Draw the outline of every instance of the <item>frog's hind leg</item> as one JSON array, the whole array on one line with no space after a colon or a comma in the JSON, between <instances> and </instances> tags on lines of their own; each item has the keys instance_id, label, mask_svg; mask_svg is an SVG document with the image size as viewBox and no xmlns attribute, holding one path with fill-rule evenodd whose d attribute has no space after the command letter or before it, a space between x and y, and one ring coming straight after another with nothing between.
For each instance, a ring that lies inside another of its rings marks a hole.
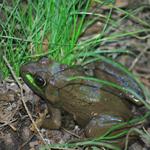
<instances>
[{"instance_id":1,"label":"frog's hind leg","mask_svg":"<svg viewBox=\"0 0 150 150\"><path fill-rule=\"evenodd\" d=\"M96 116L92 118L86 126L85 131L85 135L88 137L98 137L102 135L108 131L112 126L122 122L125 120L119 116L115 115L98 115L100 116Z\"/></svg>"}]
</instances>

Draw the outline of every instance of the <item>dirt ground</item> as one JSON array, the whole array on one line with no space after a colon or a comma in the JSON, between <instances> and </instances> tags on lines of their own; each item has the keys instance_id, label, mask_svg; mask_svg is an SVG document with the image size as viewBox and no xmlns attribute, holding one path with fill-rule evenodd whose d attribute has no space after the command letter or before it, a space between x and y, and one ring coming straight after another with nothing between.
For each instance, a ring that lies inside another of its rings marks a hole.
<instances>
[{"instance_id":1,"label":"dirt ground","mask_svg":"<svg viewBox=\"0 0 150 150\"><path fill-rule=\"evenodd\" d=\"M26 86L21 79L19 79L22 84L23 93L23 97L21 96L20 89L15 81L11 78L3 81L1 78L0 87L0 150L26 150L31 149L29 150L39 149L39 145L42 145L43 143L40 136L37 132L33 132L31 126L31 121L29 116L22 102L22 98L24 99L29 110L34 120L36 120L43 111L46 106L46 104ZM113 54L113 58L125 65L135 74L138 75L142 83L150 90L150 33L143 33L136 36L123 38L116 42L111 42L105 43L99 48L108 50L115 49L127 49L135 53L136 56L127 55L123 55ZM83 132L78 125L75 124L73 120L67 122L68 118L65 117L64 126L59 130L51 130L41 129L40 132L44 138L46 142L51 144L56 143L63 143L69 140L74 139L78 139L78 136L83 136ZM115 33L122 31L122 29L127 29L128 31L132 31L136 28L141 28L141 25L134 20L129 19L121 23L118 29L111 29ZM150 142L140 137L130 145L129 150L146 150L150 149ZM145 7L137 13L137 16L143 20L146 20L150 22L150 7ZM90 33L85 33L82 38L90 35L90 37L98 31L101 30L99 24L102 24L97 22L87 31ZM150 124L148 121L146 128L147 131L150 135ZM123 14L114 14L114 18L118 18ZM124 5L125 8L130 6ZM67 131L65 128L67 125ZM70 125L68 128L68 124Z\"/></svg>"}]
</instances>

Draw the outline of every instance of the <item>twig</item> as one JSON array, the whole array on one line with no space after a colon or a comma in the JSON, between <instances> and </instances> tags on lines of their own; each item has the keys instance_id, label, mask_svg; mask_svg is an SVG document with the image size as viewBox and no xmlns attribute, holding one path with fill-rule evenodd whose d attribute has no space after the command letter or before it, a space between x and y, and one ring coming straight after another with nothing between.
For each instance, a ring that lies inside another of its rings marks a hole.
<instances>
[{"instance_id":1,"label":"twig","mask_svg":"<svg viewBox=\"0 0 150 150\"><path fill-rule=\"evenodd\" d=\"M130 67L129 70L132 70L135 66L136 64L144 53L147 51L147 47L142 51L141 52L136 58L135 58Z\"/></svg>"},{"instance_id":2,"label":"twig","mask_svg":"<svg viewBox=\"0 0 150 150\"><path fill-rule=\"evenodd\" d=\"M150 79L150 74L146 75L148 74L144 74L136 73L141 77L142 77L146 79Z\"/></svg>"},{"instance_id":3,"label":"twig","mask_svg":"<svg viewBox=\"0 0 150 150\"><path fill-rule=\"evenodd\" d=\"M61 129L70 134L78 138L82 138L81 137L74 133L62 127L61 128Z\"/></svg>"},{"instance_id":4,"label":"twig","mask_svg":"<svg viewBox=\"0 0 150 150\"><path fill-rule=\"evenodd\" d=\"M29 142L34 136L33 134L26 142L22 144L18 150L22 150L24 146L28 143L29 143Z\"/></svg>"},{"instance_id":5,"label":"twig","mask_svg":"<svg viewBox=\"0 0 150 150\"><path fill-rule=\"evenodd\" d=\"M150 37L149 33L148 35L142 37L140 36L135 35L136 38L142 40L144 40L150 38Z\"/></svg>"},{"instance_id":6,"label":"twig","mask_svg":"<svg viewBox=\"0 0 150 150\"><path fill-rule=\"evenodd\" d=\"M19 87L20 88L21 98L23 105L31 121L35 127L35 129L36 129L44 144L47 145L47 144L39 130L34 120L33 119L31 114L25 102L23 94L23 89L21 84L15 74L6 57L4 55L3 58L8 68L9 68L12 75Z\"/></svg>"},{"instance_id":7,"label":"twig","mask_svg":"<svg viewBox=\"0 0 150 150\"><path fill-rule=\"evenodd\" d=\"M10 124L16 121L18 119L13 119L15 120L12 120L8 122L1 122L5 124L0 125L0 129L1 128Z\"/></svg>"},{"instance_id":8,"label":"twig","mask_svg":"<svg viewBox=\"0 0 150 150\"><path fill-rule=\"evenodd\" d=\"M138 66L135 67L136 72L143 72L138 74L150 74L150 70L146 68L142 68Z\"/></svg>"}]
</instances>

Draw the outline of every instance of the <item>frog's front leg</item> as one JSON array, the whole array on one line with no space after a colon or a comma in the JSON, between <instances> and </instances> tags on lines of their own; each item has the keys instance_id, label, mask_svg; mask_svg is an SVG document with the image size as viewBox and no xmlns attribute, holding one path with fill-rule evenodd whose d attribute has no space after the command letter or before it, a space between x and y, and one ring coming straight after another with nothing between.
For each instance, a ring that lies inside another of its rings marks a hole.
<instances>
[{"instance_id":1,"label":"frog's front leg","mask_svg":"<svg viewBox=\"0 0 150 150\"><path fill-rule=\"evenodd\" d=\"M48 112L50 113L50 117L49 118L45 118L43 121L42 126L43 128L52 129L59 129L61 125L61 113L59 109L53 107L49 104L47 104L48 108Z\"/></svg>"},{"instance_id":2,"label":"frog's front leg","mask_svg":"<svg viewBox=\"0 0 150 150\"><path fill-rule=\"evenodd\" d=\"M107 115L103 114L105 115L100 115L92 118L86 126L85 129L85 135L88 137L98 137L102 135L108 131L112 126L122 122L125 120L119 116L115 115L111 115L105 114Z\"/></svg>"}]
</instances>

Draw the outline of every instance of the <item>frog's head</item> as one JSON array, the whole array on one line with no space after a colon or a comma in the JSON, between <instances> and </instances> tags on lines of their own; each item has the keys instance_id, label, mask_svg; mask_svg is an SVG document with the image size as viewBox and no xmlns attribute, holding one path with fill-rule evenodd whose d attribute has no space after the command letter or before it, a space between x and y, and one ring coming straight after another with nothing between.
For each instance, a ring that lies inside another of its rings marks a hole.
<instances>
[{"instance_id":1,"label":"frog's head","mask_svg":"<svg viewBox=\"0 0 150 150\"><path fill-rule=\"evenodd\" d=\"M36 93L42 97L42 98L47 99L46 92L48 88L56 89L59 88L60 84L56 79L58 72L60 72L68 66L64 65L61 65L58 63L45 57L44 57L39 60L40 61L35 62L31 62L23 65L22 66L20 70L20 73L23 79L28 86Z\"/></svg>"}]
</instances>

